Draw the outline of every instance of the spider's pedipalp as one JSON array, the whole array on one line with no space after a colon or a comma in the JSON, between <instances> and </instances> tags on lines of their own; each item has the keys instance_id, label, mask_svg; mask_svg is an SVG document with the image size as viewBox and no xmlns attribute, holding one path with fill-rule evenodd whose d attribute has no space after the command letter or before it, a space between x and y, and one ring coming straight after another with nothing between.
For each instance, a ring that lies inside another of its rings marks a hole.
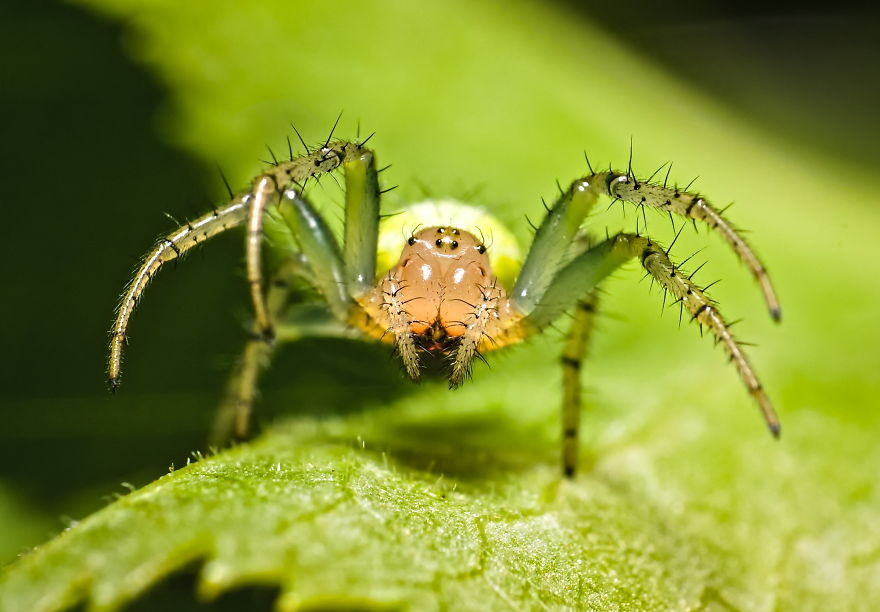
<instances>
[{"instance_id":1,"label":"spider's pedipalp","mask_svg":"<svg viewBox=\"0 0 880 612\"><path fill-rule=\"evenodd\" d=\"M162 239L151 252L146 255L134 275L121 299L111 333L108 375L111 390L115 391L120 381L122 360L127 328L134 309L149 282L164 264L177 258L196 245L226 230L240 225L245 221L251 198L249 193L235 199L230 203L195 220L177 229Z\"/></svg>"},{"instance_id":2,"label":"spider's pedipalp","mask_svg":"<svg viewBox=\"0 0 880 612\"><path fill-rule=\"evenodd\" d=\"M393 335L396 350L402 361L408 376L413 380L418 380L421 374L417 349L410 326L415 322L405 308L405 304L401 297L402 286L400 282L392 273L384 278L382 285L382 293L384 300L382 304L387 315L389 330Z\"/></svg>"},{"instance_id":3,"label":"spider's pedipalp","mask_svg":"<svg viewBox=\"0 0 880 612\"><path fill-rule=\"evenodd\" d=\"M464 331L461 335L455 354L449 379L449 388L455 388L462 384L470 375L473 359L477 357L482 358L479 349L481 345L495 344L493 337L487 332L497 312L497 305L504 297L503 292L494 284L487 288L478 286L480 297L477 304L466 303L473 309L467 322L463 323Z\"/></svg>"}]
</instances>

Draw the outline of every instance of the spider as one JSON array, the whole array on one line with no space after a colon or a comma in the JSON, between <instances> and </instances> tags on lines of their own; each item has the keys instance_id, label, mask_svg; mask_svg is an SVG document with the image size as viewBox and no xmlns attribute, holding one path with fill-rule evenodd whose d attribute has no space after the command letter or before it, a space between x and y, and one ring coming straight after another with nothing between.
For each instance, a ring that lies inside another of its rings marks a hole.
<instances>
[{"instance_id":1,"label":"spider","mask_svg":"<svg viewBox=\"0 0 880 612\"><path fill-rule=\"evenodd\" d=\"M778 418L743 350L716 305L669 256L669 251L645 234L621 233L594 241L583 224L601 196L705 223L719 234L756 278L772 316L778 322L782 311L763 264L725 217L702 196L668 184L669 169L663 182L637 179L630 162L627 171L594 171L587 158L588 174L570 183L547 212L518 271L514 241L502 226L495 230L489 246L475 228L479 210L453 202L429 202L409 207L403 217L421 223L406 236L399 219L395 231L380 231L380 189L374 152L361 141L332 140L332 134L321 146L286 161L273 161L245 192L233 195L228 203L169 233L146 255L123 294L111 332L108 374L111 391L118 389L128 322L146 287L162 266L200 243L236 226L245 225L246 273L254 315L253 329L229 383L223 411L229 436L246 438L259 375L278 346L307 336L353 336L363 340L392 344L410 378L417 381L428 364L445 364L451 389L468 379L474 359L542 332L563 313L572 313L572 323L563 349L562 468L567 477L576 471L581 388L580 370L597 308L597 290L606 276L629 260L636 259L648 275L688 310L692 320L711 331L728 355L774 436L781 432ZM327 222L304 195L307 181L342 168L345 190L344 230L341 246ZM297 278L316 289L323 303L293 303ZM276 264L270 276L264 275L261 248L267 235ZM483 214L485 223L496 223Z\"/></svg>"}]
</instances>

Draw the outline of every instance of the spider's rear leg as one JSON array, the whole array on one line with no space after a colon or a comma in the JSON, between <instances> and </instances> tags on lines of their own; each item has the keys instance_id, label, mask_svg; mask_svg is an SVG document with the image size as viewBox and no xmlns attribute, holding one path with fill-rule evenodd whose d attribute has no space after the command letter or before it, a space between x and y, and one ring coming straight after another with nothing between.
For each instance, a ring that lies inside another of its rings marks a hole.
<instances>
[{"instance_id":1,"label":"spider's rear leg","mask_svg":"<svg viewBox=\"0 0 880 612\"><path fill-rule=\"evenodd\" d=\"M226 387L225 396L218 410L209 440L210 445L221 446L233 439L244 440L249 438L253 407L258 395L259 378L269 365L273 355L282 344L289 343L308 337L351 337L351 329L341 323L321 305L290 305L291 291L290 282L294 276L305 276L309 273L302 268L301 260L291 260L273 276L267 296L268 310L275 334L272 339L266 338L255 323L241 355L232 372Z\"/></svg>"},{"instance_id":2,"label":"spider's rear leg","mask_svg":"<svg viewBox=\"0 0 880 612\"><path fill-rule=\"evenodd\" d=\"M225 396L219 407L209 440L210 445L220 446L232 439L243 440L250 436L250 423L253 405L256 398L258 381L260 375L268 366L277 344L274 337L267 337L262 326L254 320L250 335L245 344L242 354L233 369L226 387ZM281 266L270 280L270 286L266 296L266 314L272 327L287 307L290 296L290 279L302 270L302 260L293 259Z\"/></svg>"},{"instance_id":3,"label":"spider's rear leg","mask_svg":"<svg viewBox=\"0 0 880 612\"><path fill-rule=\"evenodd\" d=\"M240 225L245 221L251 198L250 193L235 198L232 202L197 219L177 229L158 242L155 248L144 257L121 299L111 333L108 375L111 390L115 391L120 382L122 361L128 325L132 314L146 287L162 266L162 265L179 257L196 245L226 230Z\"/></svg>"},{"instance_id":4,"label":"spider's rear leg","mask_svg":"<svg viewBox=\"0 0 880 612\"><path fill-rule=\"evenodd\" d=\"M579 424L580 420L582 391L581 376L581 368L592 333L598 300L596 292L592 292L577 304L561 359L563 371L563 389L562 434L563 446L562 457L563 471L566 477L574 477L578 459Z\"/></svg>"}]
</instances>

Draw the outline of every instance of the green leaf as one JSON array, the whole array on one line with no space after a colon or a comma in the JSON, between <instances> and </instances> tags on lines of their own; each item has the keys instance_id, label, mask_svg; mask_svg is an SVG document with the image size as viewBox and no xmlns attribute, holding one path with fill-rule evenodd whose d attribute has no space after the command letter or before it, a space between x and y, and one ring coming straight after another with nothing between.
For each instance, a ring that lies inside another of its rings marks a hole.
<instances>
[{"instance_id":1,"label":"green leaf","mask_svg":"<svg viewBox=\"0 0 880 612\"><path fill-rule=\"evenodd\" d=\"M52 610L84 599L104 610L136 597L167 573L196 562L203 597L240 584L280 584L282 607L355 605L469 609L564 607L604 609L876 609L880 604L880 505L877 395L880 288L866 262L875 260L877 217L872 183L825 152L801 151L622 47L588 25L540 4L358 2L354 4L267 2L217 6L211 2L88 2L128 24L130 48L166 81L172 96L163 124L170 139L207 159L219 159L240 184L254 174L265 141L281 148L289 119L312 140L323 139L340 107L347 111L343 135L354 135L356 118L379 133L373 142L382 163L395 163L386 180L404 184L388 201L389 210L418 194L418 181L444 196L485 184L479 199L528 243L524 213L540 214L539 195L552 196L556 177L563 181L583 174L582 148L598 161L624 164L632 135L640 175L673 158L680 183L700 173L700 191L716 201L739 200L730 216L750 230L781 291L785 322L777 329L764 319L756 290L730 253L704 234L682 237L675 250L686 254L708 243L709 267L727 281L716 291L731 319L748 313L741 332L762 345L751 351L783 421L783 439L771 440L723 357L674 316L659 317L660 300L628 270L608 283L604 319L584 375L590 387L584 421L582 475L573 483L557 477L558 333L492 358L493 369L477 368L474 382L453 393L426 383L408 397L349 416L291 420L254 442L175 471L114 503L7 568L0 580L0 610ZM598 230L634 225L613 212L590 220ZM672 230L650 217L649 231L668 243ZM292 404L291 409L319 413L321 406Z\"/></svg>"},{"instance_id":2,"label":"green leaf","mask_svg":"<svg viewBox=\"0 0 880 612\"><path fill-rule=\"evenodd\" d=\"M320 604L328 606L367 602L375 606L407 603L415 608L468 607L478 600L488 607L553 605L608 606L622 598L641 608L659 607L672 600L697 604L711 572L700 559L705 547L661 523L639 496L597 479L577 484L559 481L555 464L546 465L545 432L512 419L497 402L490 410L462 410L458 401L475 399L474 393L428 410L416 402L343 420L301 421L277 429L257 442L198 461L124 497L21 562L3 581L3 610L51 610L87 595L93 609L113 609L170 571L202 558L199 592L208 599L236 583L282 584L281 608Z\"/></svg>"}]
</instances>

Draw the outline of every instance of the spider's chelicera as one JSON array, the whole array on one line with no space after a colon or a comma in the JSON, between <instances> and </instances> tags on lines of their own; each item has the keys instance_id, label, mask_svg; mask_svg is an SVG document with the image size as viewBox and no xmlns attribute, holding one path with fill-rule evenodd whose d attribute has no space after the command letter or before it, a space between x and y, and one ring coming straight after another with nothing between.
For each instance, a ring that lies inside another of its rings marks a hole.
<instances>
[{"instance_id":1,"label":"spider's chelicera","mask_svg":"<svg viewBox=\"0 0 880 612\"><path fill-rule=\"evenodd\" d=\"M518 257L510 235L485 213L457 203L435 201L412 206L402 216L421 224L405 236L399 216L393 229L380 229L380 190L374 155L363 143L327 140L320 148L275 164L254 180L251 189L231 198L229 203L189 223L161 239L140 265L122 298L111 334L109 376L112 390L118 388L128 321L146 286L162 266L203 241L238 225L246 225L246 268L254 314L254 332L231 379L224 409L226 434L246 437L258 376L278 344L310 336L347 336L393 344L410 378L417 379L426 363L447 362L450 387L459 386L470 374L472 362L484 354L541 332L564 312L572 312L573 320L563 352L563 471L568 475L575 473L580 402L580 369L597 305L597 290L604 278L628 260L634 259L701 325L709 329L728 354L774 435L779 433L779 421L747 357L713 302L653 239L637 233L620 233L599 241L591 239L582 225L601 195L705 223L726 241L758 281L774 320L780 318L779 304L763 265L725 217L700 195L649 179L640 181L632 171L592 171L573 182L547 211L519 271L513 269ZM342 168L345 184L345 213L342 245L303 192L308 179ZM317 290L324 303L292 304L294 279L303 279ZM269 234L275 262L267 280L262 269L261 242ZM477 236L481 222L496 225L490 245Z\"/></svg>"}]
</instances>

